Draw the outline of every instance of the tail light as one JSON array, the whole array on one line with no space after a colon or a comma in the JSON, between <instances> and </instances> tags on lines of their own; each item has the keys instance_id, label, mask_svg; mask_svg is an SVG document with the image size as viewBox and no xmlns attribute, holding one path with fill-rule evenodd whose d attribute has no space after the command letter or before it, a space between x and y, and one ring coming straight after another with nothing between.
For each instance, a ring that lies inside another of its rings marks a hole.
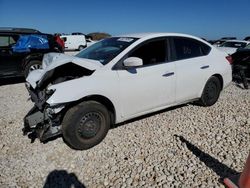
<instances>
[{"instance_id":1,"label":"tail light","mask_svg":"<svg viewBox=\"0 0 250 188\"><path fill-rule=\"evenodd\" d=\"M230 56L226 56L227 61L228 59L229 64L233 64L233 60L232 56L228 55Z\"/></svg>"}]
</instances>

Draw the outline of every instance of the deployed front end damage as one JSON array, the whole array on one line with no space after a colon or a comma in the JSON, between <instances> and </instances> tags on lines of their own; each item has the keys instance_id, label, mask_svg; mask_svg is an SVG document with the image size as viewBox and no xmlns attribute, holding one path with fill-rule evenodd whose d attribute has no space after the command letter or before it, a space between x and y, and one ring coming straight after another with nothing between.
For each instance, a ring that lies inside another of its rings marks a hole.
<instances>
[{"instance_id":1,"label":"deployed front end damage","mask_svg":"<svg viewBox=\"0 0 250 188\"><path fill-rule=\"evenodd\" d=\"M24 126L23 131L24 135L29 134L27 133L32 133L33 136L39 138L42 142L47 140L48 139L56 136L61 134L61 125L62 113L58 113L60 112L65 108L64 104L57 105L53 107L46 103L47 99L52 95L54 91L48 90L45 87L44 89L40 88L33 89L31 85L27 82L26 87L29 92L31 100L35 103L34 107L27 114L24 119Z\"/></svg>"},{"instance_id":2,"label":"deployed front end damage","mask_svg":"<svg viewBox=\"0 0 250 188\"><path fill-rule=\"evenodd\" d=\"M57 136L61 134L61 123L64 115L66 111L70 104L69 102L58 104L50 104L46 101L54 94L55 90L50 89L50 86L71 80L91 75L97 67L100 67L100 63L95 61L82 59L75 57L65 55L63 54L51 53L45 55L43 61L42 69L36 70L31 72L27 78L26 87L29 93L31 99L35 105L28 113L24 118L24 126L23 131L24 135L31 134L33 137L38 138L43 142L53 137Z\"/></svg>"},{"instance_id":3,"label":"deployed front end damage","mask_svg":"<svg viewBox=\"0 0 250 188\"><path fill-rule=\"evenodd\" d=\"M36 106L34 106L25 117L24 120L24 126L23 131L24 135L30 133L37 138L38 138L43 142L51 138L61 134L61 120L62 114L60 113L55 113L56 111L60 111L65 107L63 106L62 106L58 108L54 108L48 107L41 110Z\"/></svg>"}]
</instances>

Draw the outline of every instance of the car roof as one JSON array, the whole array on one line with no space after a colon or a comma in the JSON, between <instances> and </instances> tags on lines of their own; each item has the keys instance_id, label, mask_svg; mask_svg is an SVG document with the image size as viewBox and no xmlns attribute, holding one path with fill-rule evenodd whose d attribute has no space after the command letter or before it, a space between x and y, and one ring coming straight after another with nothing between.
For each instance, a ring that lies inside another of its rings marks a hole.
<instances>
[{"instance_id":1,"label":"car roof","mask_svg":"<svg viewBox=\"0 0 250 188\"><path fill-rule=\"evenodd\" d=\"M79 37L85 37L85 35L61 35L58 37L76 37L74 38Z\"/></svg>"},{"instance_id":2,"label":"car roof","mask_svg":"<svg viewBox=\"0 0 250 188\"><path fill-rule=\"evenodd\" d=\"M188 37L195 38L201 40L200 38L190 35L186 34L178 33L136 33L132 34L129 34L116 36L119 37L125 37L140 38L151 38L158 37L171 36L175 36Z\"/></svg>"},{"instance_id":3,"label":"car roof","mask_svg":"<svg viewBox=\"0 0 250 188\"><path fill-rule=\"evenodd\" d=\"M250 41L238 40L228 40L224 42L237 42L248 43L246 44L250 43Z\"/></svg>"},{"instance_id":4,"label":"car roof","mask_svg":"<svg viewBox=\"0 0 250 188\"><path fill-rule=\"evenodd\" d=\"M0 27L0 32L3 33L42 33L39 31L34 29L26 28L18 28L4 27Z\"/></svg>"}]
</instances>

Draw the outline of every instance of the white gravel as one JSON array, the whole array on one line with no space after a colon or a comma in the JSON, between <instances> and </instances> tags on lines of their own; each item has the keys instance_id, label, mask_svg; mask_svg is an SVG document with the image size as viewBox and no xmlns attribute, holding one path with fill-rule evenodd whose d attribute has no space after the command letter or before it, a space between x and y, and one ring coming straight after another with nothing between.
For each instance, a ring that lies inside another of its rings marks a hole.
<instances>
[{"instance_id":1,"label":"white gravel","mask_svg":"<svg viewBox=\"0 0 250 188\"><path fill-rule=\"evenodd\" d=\"M69 187L73 185L77 187L184 187L224 187L218 179L241 171L244 164L250 148L250 90L243 90L232 84L222 93L218 103L208 108L201 107L190 104L127 123L110 130L104 141L96 147L86 151L76 151L71 149L63 142L62 137L42 145L37 139L33 144L27 137L22 136L23 117L33 105L28 100L28 94L23 83L10 85L0 86L0 187Z\"/></svg>"}]
</instances>

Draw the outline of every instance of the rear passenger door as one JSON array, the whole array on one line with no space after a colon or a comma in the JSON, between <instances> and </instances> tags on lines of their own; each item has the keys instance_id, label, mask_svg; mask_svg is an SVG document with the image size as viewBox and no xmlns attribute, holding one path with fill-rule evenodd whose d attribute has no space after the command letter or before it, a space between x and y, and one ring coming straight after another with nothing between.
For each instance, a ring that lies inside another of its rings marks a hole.
<instances>
[{"instance_id":1,"label":"rear passenger door","mask_svg":"<svg viewBox=\"0 0 250 188\"><path fill-rule=\"evenodd\" d=\"M181 37L172 37L171 43L173 48L172 49L172 57L175 62L176 68L176 102L178 103L186 101L192 99L200 97L200 94L205 84L210 73L210 64L209 59L207 56L212 48L205 44L200 41L191 38Z\"/></svg>"}]
</instances>

